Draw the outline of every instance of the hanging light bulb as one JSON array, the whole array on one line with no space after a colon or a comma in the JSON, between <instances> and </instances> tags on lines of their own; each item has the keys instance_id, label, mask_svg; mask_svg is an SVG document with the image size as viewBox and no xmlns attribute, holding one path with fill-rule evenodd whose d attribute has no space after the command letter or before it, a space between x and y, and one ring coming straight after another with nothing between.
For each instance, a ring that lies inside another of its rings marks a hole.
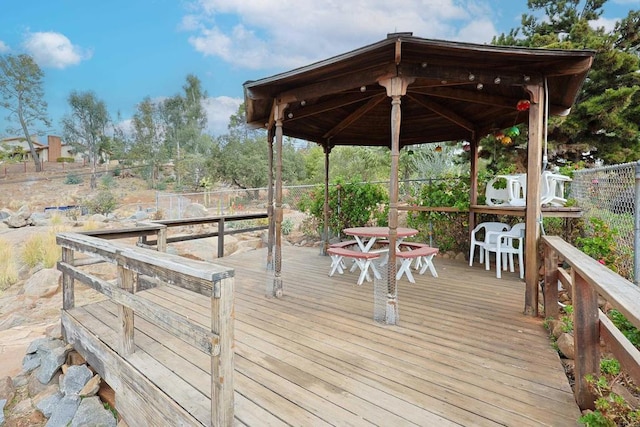
<instances>
[{"instance_id":1,"label":"hanging light bulb","mask_svg":"<svg viewBox=\"0 0 640 427\"><path fill-rule=\"evenodd\" d=\"M439 152L438 153L442 152L442 147L439 145L438 144L435 148L435 152Z\"/></svg>"}]
</instances>

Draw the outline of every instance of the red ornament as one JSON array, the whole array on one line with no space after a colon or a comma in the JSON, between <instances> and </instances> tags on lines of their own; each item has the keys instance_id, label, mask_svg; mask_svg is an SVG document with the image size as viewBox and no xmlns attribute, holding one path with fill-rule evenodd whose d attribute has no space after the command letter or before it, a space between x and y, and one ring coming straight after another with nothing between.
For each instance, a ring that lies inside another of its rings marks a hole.
<instances>
[{"instance_id":1,"label":"red ornament","mask_svg":"<svg viewBox=\"0 0 640 427\"><path fill-rule=\"evenodd\" d=\"M523 99L518 101L516 107L518 111L525 111L529 109L530 107L530 101L525 99Z\"/></svg>"},{"instance_id":2,"label":"red ornament","mask_svg":"<svg viewBox=\"0 0 640 427\"><path fill-rule=\"evenodd\" d=\"M504 132L500 131L496 131L498 132L494 133L494 138L495 136L496 140L501 141L505 136Z\"/></svg>"}]
</instances>

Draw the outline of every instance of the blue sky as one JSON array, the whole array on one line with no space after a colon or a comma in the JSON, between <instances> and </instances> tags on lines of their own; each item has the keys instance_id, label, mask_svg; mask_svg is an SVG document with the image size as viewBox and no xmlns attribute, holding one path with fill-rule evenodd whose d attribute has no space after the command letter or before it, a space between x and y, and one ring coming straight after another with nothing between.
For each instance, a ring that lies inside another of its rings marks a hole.
<instances>
[{"instance_id":1,"label":"blue sky","mask_svg":"<svg viewBox=\"0 0 640 427\"><path fill-rule=\"evenodd\" d=\"M488 43L493 36L519 26L522 13L528 12L525 0L310 0L22 0L0 0L0 54L30 53L45 73L45 95L53 128L38 130L60 135L60 120L68 111L67 97L72 90L93 91L105 102L114 120L120 112L124 124L131 117L137 104L147 96L159 100L179 93L188 73L198 76L209 95L206 104L209 120L209 132L215 136L225 133L229 117L243 100L242 84L333 56L384 39L389 32L409 31L420 37L481 43ZM640 9L640 0L609 0L605 5L605 14L598 24L610 28L630 10ZM0 110L0 136L7 136L6 111Z\"/></svg>"}]
</instances>

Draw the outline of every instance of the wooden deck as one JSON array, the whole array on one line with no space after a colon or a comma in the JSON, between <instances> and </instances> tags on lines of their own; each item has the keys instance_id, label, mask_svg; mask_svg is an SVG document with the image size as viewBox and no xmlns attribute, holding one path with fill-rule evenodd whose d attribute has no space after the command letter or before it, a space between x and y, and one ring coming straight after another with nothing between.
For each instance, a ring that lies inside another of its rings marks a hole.
<instances>
[{"instance_id":1,"label":"wooden deck","mask_svg":"<svg viewBox=\"0 0 640 427\"><path fill-rule=\"evenodd\" d=\"M440 278L416 275L417 284L410 284L405 278L399 281L399 325L389 326L373 322L373 283L356 286L356 273L327 277L331 258L320 256L317 248L284 247L283 252L283 279L285 295L281 300L264 298L268 275L265 270L266 250L258 250L216 260L218 264L235 268L235 419L237 425L284 425L477 426L575 426L580 414L558 357L542 326L542 320L523 316L525 283L517 279L517 273L506 273L501 280L478 264L472 266L436 257L435 264ZM135 352L126 358L129 367L138 370L202 424L210 425L211 358L136 316ZM117 347L118 310L107 301L69 310L68 315L87 329L87 346ZM210 298L168 285L136 293L206 326L210 324ZM117 396L117 406L144 408L144 402L127 401L128 396Z\"/></svg>"}]
</instances>

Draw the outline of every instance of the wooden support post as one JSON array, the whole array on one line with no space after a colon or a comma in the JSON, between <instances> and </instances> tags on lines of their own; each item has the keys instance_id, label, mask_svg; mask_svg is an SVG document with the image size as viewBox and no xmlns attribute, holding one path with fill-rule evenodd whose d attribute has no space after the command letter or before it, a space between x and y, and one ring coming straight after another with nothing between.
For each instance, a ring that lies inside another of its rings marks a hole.
<instances>
[{"instance_id":1,"label":"wooden support post","mask_svg":"<svg viewBox=\"0 0 640 427\"><path fill-rule=\"evenodd\" d=\"M541 220L540 187L543 140L546 125L544 118L545 92L542 84L526 86L531 98L531 105L529 111L528 157L527 168L527 189L525 222L526 226L525 235L525 280L526 284L524 313L533 316L538 316L538 298L539 264L538 245L540 234L539 220Z\"/></svg>"},{"instance_id":2,"label":"wooden support post","mask_svg":"<svg viewBox=\"0 0 640 427\"><path fill-rule=\"evenodd\" d=\"M476 205L478 197L478 147L477 138L473 137L470 142L470 205ZM468 227L469 239L469 243L471 240L471 231L475 228L476 222L476 214L471 209L469 212L469 223Z\"/></svg>"},{"instance_id":3,"label":"wooden support post","mask_svg":"<svg viewBox=\"0 0 640 427\"><path fill-rule=\"evenodd\" d=\"M134 313L132 309L119 304L118 307L118 314L120 323L119 348L119 354L124 357L128 356L134 352ZM128 292L134 292L134 272L125 268L118 262L117 269L117 278L119 287Z\"/></svg>"},{"instance_id":4,"label":"wooden support post","mask_svg":"<svg viewBox=\"0 0 640 427\"><path fill-rule=\"evenodd\" d=\"M594 409L595 396L589 390L585 376L590 374L596 377L599 375L599 313L597 292L590 284L573 269L572 274L574 328L575 364L575 393L576 401L581 410L588 409Z\"/></svg>"},{"instance_id":5,"label":"wooden support post","mask_svg":"<svg viewBox=\"0 0 640 427\"><path fill-rule=\"evenodd\" d=\"M545 245L544 252L544 289L543 300L545 317L557 318L559 313L558 306L558 257L556 251L552 249L549 245Z\"/></svg>"},{"instance_id":6,"label":"wooden support post","mask_svg":"<svg viewBox=\"0 0 640 427\"><path fill-rule=\"evenodd\" d=\"M232 426L234 421L234 320L235 316L234 309L234 277L229 277L221 280L213 286L214 293L211 300L211 330L221 341L212 343L212 351L219 347L219 352L212 354L211 361L211 421L213 426Z\"/></svg>"},{"instance_id":7,"label":"wooden support post","mask_svg":"<svg viewBox=\"0 0 640 427\"><path fill-rule=\"evenodd\" d=\"M275 129L275 141L276 145L275 154L275 210L274 214L275 222L275 252L274 275L272 292L272 296L279 297L283 296L283 286L281 274L282 266L282 230L283 212L282 203L283 199L282 184L282 170L283 130L283 121L284 111L289 104L277 104L274 109Z\"/></svg>"},{"instance_id":8,"label":"wooden support post","mask_svg":"<svg viewBox=\"0 0 640 427\"><path fill-rule=\"evenodd\" d=\"M162 252L166 252L167 250L167 227L165 226L161 228L160 228L157 233L157 251Z\"/></svg>"},{"instance_id":9,"label":"wooden support post","mask_svg":"<svg viewBox=\"0 0 640 427\"><path fill-rule=\"evenodd\" d=\"M326 144L323 148L325 156L324 163L324 197L323 216L324 220L323 233L323 242L322 246L321 255L327 255L327 250L329 246L329 242L330 238L329 233L329 157L331 150L328 140Z\"/></svg>"},{"instance_id":10,"label":"wooden support post","mask_svg":"<svg viewBox=\"0 0 640 427\"><path fill-rule=\"evenodd\" d=\"M74 285L74 280L73 276L63 273L62 277L63 291L63 310L69 310L75 307ZM71 249L62 247L62 261L70 265L74 265L74 251Z\"/></svg>"},{"instance_id":11,"label":"wooden support post","mask_svg":"<svg viewBox=\"0 0 640 427\"><path fill-rule=\"evenodd\" d=\"M399 320L399 314L397 296L396 263L396 251L392 248L396 247L397 238L398 216L398 184L399 162L400 139L401 119L401 97L406 94L407 86L413 82L416 78L394 77L379 80L379 84L386 88L387 97L391 97L391 115L390 119L391 125L391 168L389 202L389 248L390 248L387 266L388 270L387 278L388 282L387 290L388 292L386 310L385 323L390 324L396 324Z\"/></svg>"},{"instance_id":12,"label":"wooden support post","mask_svg":"<svg viewBox=\"0 0 640 427\"><path fill-rule=\"evenodd\" d=\"M268 172L267 209L269 225L268 226L267 253L267 270L273 270L274 266L273 255L275 239L275 229L274 206L274 183L273 160L274 155L273 152L273 143L274 133L273 128L270 128L268 132Z\"/></svg>"},{"instance_id":13,"label":"wooden support post","mask_svg":"<svg viewBox=\"0 0 640 427\"><path fill-rule=\"evenodd\" d=\"M220 218L218 222L217 250L217 257L220 258L224 257L224 230L225 222L224 218Z\"/></svg>"}]
</instances>

